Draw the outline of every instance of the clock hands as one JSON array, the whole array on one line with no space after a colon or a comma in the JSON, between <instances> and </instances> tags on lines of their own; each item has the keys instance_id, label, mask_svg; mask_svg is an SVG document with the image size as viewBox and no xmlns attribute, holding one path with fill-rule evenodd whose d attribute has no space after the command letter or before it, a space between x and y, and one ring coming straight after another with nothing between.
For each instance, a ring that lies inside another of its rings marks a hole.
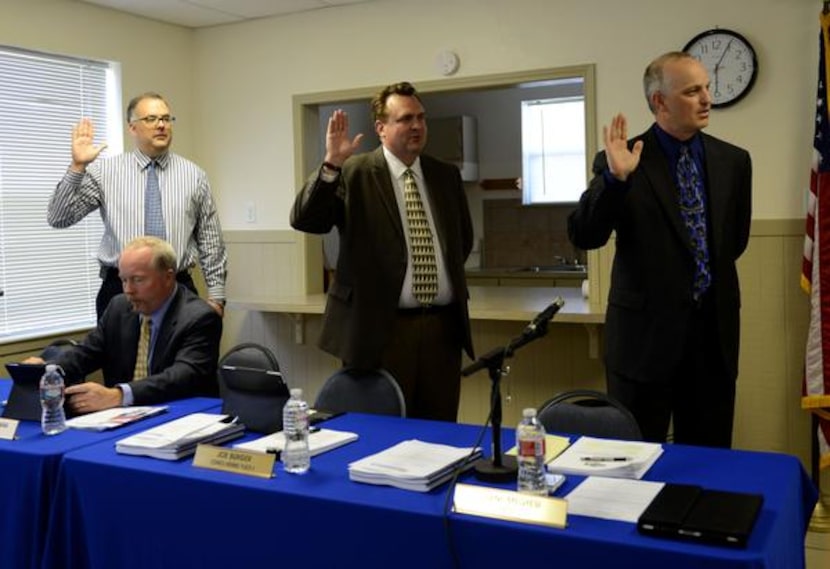
<instances>
[{"instance_id":1,"label":"clock hands","mask_svg":"<svg viewBox=\"0 0 830 569\"><path fill-rule=\"evenodd\" d=\"M715 85L714 92L717 97L719 94L719 72L721 68L721 63L722 63L734 40L732 37L728 42L726 47L721 55L719 59L716 63L714 69L714 75Z\"/></svg>"}]
</instances>

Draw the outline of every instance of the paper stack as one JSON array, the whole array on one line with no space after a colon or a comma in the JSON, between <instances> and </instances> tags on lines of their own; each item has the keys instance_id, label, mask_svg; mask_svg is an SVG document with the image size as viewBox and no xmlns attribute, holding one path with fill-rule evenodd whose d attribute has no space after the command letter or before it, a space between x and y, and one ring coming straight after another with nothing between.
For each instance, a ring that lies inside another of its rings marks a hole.
<instances>
[{"instance_id":1,"label":"paper stack","mask_svg":"<svg viewBox=\"0 0 830 569\"><path fill-rule=\"evenodd\" d=\"M80 416L70 419L66 422L67 426L78 429L84 430L101 431L115 428L152 416L159 414L167 410L167 406L136 406L134 407L121 407L108 409Z\"/></svg>"},{"instance_id":2,"label":"paper stack","mask_svg":"<svg viewBox=\"0 0 830 569\"><path fill-rule=\"evenodd\" d=\"M147 456L167 460L176 460L194 453L198 444L221 444L244 434L244 425L237 422L235 417L223 414L195 413L136 434L116 442L117 453Z\"/></svg>"},{"instance_id":3,"label":"paper stack","mask_svg":"<svg viewBox=\"0 0 830 569\"><path fill-rule=\"evenodd\" d=\"M661 455L664 450L659 443L651 443L594 438L582 436L556 458L547 464L548 471L554 473L636 479L640 479Z\"/></svg>"},{"instance_id":4,"label":"paper stack","mask_svg":"<svg viewBox=\"0 0 830 569\"><path fill-rule=\"evenodd\" d=\"M470 467L473 461L481 457L481 448L462 448L414 440L407 440L380 452L351 463L348 468L350 479L354 481L380 485L388 485L403 489L426 492L442 484L451 478L457 468L464 470Z\"/></svg>"},{"instance_id":5,"label":"paper stack","mask_svg":"<svg viewBox=\"0 0 830 569\"><path fill-rule=\"evenodd\" d=\"M325 429L321 429L309 434L309 448L311 456L315 456L341 446L357 440L359 436L355 433ZM234 445L237 448L262 452L276 451L280 452L284 449L285 443L284 432L280 431L245 443L241 443Z\"/></svg>"}]
</instances>

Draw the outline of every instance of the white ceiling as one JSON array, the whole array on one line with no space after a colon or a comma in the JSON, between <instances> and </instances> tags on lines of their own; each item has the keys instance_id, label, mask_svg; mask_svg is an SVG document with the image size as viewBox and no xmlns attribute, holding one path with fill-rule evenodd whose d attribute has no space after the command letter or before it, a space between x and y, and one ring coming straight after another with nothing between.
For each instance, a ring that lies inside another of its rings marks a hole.
<instances>
[{"instance_id":1,"label":"white ceiling","mask_svg":"<svg viewBox=\"0 0 830 569\"><path fill-rule=\"evenodd\" d=\"M264 17L276 16L331 7L335 6L368 2L374 0L80 0L80 1L165 22L192 28L196 28L237 22Z\"/></svg>"}]
</instances>

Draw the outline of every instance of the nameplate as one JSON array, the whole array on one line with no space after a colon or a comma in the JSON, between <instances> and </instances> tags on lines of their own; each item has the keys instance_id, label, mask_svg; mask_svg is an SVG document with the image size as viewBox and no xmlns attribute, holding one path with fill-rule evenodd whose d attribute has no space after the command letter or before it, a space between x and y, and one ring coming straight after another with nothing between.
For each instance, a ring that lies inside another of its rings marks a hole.
<instances>
[{"instance_id":1,"label":"nameplate","mask_svg":"<svg viewBox=\"0 0 830 569\"><path fill-rule=\"evenodd\" d=\"M13 419L4 418L0 420L0 439L9 440L14 440L16 435L16 431L20 421Z\"/></svg>"},{"instance_id":2,"label":"nameplate","mask_svg":"<svg viewBox=\"0 0 830 569\"><path fill-rule=\"evenodd\" d=\"M200 444L197 448L193 461L193 466L210 469L247 475L271 479L276 456L275 454L227 448L210 445Z\"/></svg>"},{"instance_id":3,"label":"nameplate","mask_svg":"<svg viewBox=\"0 0 830 569\"><path fill-rule=\"evenodd\" d=\"M562 528L566 528L567 514L567 502L563 499L530 495L507 490L464 484L456 484L454 496L454 510L459 513L512 521Z\"/></svg>"}]
</instances>

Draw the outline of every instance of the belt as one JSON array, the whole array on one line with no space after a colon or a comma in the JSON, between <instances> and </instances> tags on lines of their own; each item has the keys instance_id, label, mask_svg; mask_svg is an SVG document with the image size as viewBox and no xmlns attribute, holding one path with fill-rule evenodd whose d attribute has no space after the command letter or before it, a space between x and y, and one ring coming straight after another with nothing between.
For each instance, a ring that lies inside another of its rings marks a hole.
<instances>
[{"instance_id":1,"label":"belt","mask_svg":"<svg viewBox=\"0 0 830 569\"><path fill-rule=\"evenodd\" d=\"M424 305L419 307L407 308L398 308L397 313L400 315L414 316L423 315L438 314L447 311L452 308L455 304L447 304L445 305Z\"/></svg>"},{"instance_id":2,"label":"belt","mask_svg":"<svg viewBox=\"0 0 830 569\"><path fill-rule=\"evenodd\" d=\"M112 279L119 280L119 271L117 267L107 266L100 266L99 277L104 280ZM176 278L179 282L180 280L189 278L190 274L189 270L180 271L176 274Z\"/></svg>"}]
</instances>

